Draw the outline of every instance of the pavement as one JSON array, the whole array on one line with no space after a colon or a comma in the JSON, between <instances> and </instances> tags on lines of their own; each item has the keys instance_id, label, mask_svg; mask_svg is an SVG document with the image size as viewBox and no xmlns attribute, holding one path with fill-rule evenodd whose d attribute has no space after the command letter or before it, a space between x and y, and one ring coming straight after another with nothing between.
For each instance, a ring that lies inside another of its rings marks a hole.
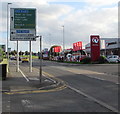
<instances>
[{"instance_id":1,"label":"pavement","mask_svg":"<svg viewBox=\"0 0 120 114\"><path fill-rule=\"evenodd\" d=\"M2 92L8 94L20 94L29 93L44 92L60 90L64 88L65 88L65 83L59 79L52 77L48 74L44 72L42 72L41 81L40 83L39 69L35 68L32 69L32 72L29 71L29 67L25 66L20 66L20 68L19 72L16 72L16 65L14 64L10 64L9 71L9 72L5 81L2 82Z\"/></svg>"}]
</instances>

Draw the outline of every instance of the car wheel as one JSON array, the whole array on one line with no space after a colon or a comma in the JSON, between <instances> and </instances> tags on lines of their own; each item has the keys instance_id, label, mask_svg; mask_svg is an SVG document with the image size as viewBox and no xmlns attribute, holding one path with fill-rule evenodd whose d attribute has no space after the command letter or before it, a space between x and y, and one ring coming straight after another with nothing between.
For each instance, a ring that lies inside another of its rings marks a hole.
<instances>
[{"instance_id":1,"label":"car wheel","mask_svg":"<svg viewBox=\"0 0 120 114\"><path fill-rule=\"evenodd\" d=\"M116 63L120 62L118 61L117 59Z\"/></svg>"}]
</instances>

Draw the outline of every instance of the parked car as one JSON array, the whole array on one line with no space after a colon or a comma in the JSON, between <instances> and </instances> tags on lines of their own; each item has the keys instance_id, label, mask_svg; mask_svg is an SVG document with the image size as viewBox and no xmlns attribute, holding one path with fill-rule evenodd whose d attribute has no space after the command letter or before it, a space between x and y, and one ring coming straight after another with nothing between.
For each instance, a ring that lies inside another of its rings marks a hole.
<instances>
[{"instance_id":1,"label":"parked car","mask_svg":"<svg viewBox=\"0 0 120 114\"><path fill-rule=\"evenodd\" d=\"M25 62L29 62L29 58L27 57L22 57L21 59L22 63Z\"/></svg>"},{"instance_id":2,"label":"parked car","mask_svg":"<svg viewBox=\"0 0 120 114\"><path fill-rule=\"evenodd\" d=\"M117 63L120 62L120 57L117 55L108 55L107 58L106 58L108 62L113 62Z\"/></svg>"}]
</instances>

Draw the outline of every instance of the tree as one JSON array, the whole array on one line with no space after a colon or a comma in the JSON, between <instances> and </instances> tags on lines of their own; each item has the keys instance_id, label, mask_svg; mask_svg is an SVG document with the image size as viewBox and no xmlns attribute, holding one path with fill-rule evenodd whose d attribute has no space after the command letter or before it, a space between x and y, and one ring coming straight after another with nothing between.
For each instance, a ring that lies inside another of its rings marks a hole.
<instances>
[{"instance_id":1,"label":"tree","mask_svg":"<svg viewBox=\"0 0 120 114\"><path fill-rule=\"evenodd\" d=\"M17 51L15 50L13 51L11 51L11 55L14 55L14 57L17 53Z\"/></svg>"},{"instance_id":2,"label":"tree","mask_svg":"<svg viewBox=\"0 0 120 114\"><path fill-rule=\"evenodd\" d=\"M25 53L21 51L20 50L19 55L23 55Z\"/></svg>"},{"instance_id":3,"label":"tree","mask_svg":"<svg viewBox=\"0 0 120 114\"><path fill-rule=\"evenodd\" d=\"M27 51L25 51L25 55L29 55L29 52Z\"/></svg>"}]
</instances>

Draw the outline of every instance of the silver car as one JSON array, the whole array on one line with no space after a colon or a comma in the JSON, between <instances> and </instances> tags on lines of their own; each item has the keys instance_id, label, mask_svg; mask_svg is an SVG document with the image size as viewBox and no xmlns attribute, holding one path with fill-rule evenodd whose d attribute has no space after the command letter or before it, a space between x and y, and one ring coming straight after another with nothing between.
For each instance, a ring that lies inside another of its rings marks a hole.
<instances>
[{"instance_id":1,"label":"silver car","mask_svg":"<svg viewBox=\"0 0 120 114\"><path fill-rule=\"evenodd\" d=\"M108 55L107 58L106 58L108 62L113 62L117 63L120 62L120 57L117 55Z\"/></svg>"}]
</instances>

